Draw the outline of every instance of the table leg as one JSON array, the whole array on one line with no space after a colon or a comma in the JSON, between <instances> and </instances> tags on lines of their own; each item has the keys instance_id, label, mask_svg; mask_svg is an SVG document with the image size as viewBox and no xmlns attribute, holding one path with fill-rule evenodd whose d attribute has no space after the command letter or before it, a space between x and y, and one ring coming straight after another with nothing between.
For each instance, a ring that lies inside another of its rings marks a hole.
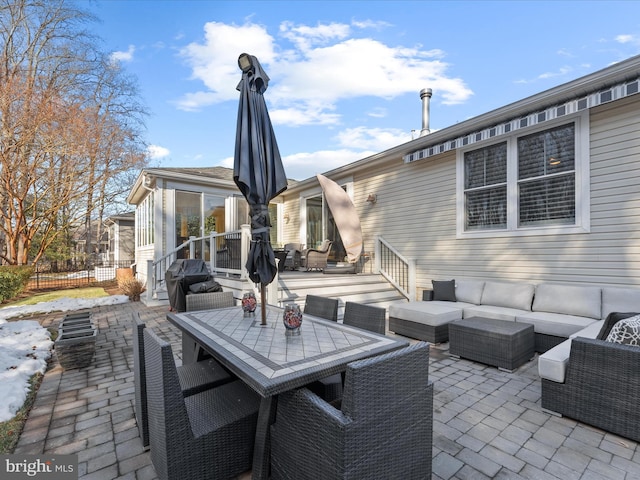
<instances>
[{"instance_id":1,"label":"table leg","mask_svg":"<svg viewBox=\"0 0 640 480\"><path fill-rule=\"evenodd\" d=\"M197 354L196 352L197 348L197 344L194 338L187 334L188 333L182 332L182 364L186 365L198 362L197 361Z\"/></svg>"},{"instance_id":2,"label":"table leg","mask_svg":"<svg viewBox=\"0 0 640 480\"><path fill-rule=\"evenodd\" d=\"M261 398L259 410L255 440L252 470L252 480L267 480L270 475L270 426L274 423L277 406L277 396Z\"/></svg>"}]
</instances>

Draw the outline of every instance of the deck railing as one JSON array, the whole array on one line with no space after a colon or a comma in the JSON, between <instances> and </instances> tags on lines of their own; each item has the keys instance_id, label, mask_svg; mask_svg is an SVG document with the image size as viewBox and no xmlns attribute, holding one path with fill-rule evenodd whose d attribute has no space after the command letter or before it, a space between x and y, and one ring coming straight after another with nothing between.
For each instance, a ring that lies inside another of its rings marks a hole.
<instances>
[{"instance_id":1,"label":"deck railing","mask_svg":"<svg viewBox=\"0 0 640 480\"><path fill-rule=\"evenodd\" d=\"M203 237L191 237L185 242L157 260L147 262L147 299L152 300L158 290L165 284L165 273L174 261L180 258L201 259L207 262L210 272L216 276L235 276L242 280L249 279L245 268L251 239L250 225L242 225L240 230L219 233L215 232Z\"/></svg>"},{"instance_id":2,"label":"deck railing","mask_svg":"<svg viewBox=\"0 0 640 480\"><path fill-rule=\"evenodd\" d=\"M375 258L377 270L401 293L410 301L416 300L416 270L415 261L405 257L386 241L381 237L376 237L375 246Z\"/></svg>"}]
</instances>

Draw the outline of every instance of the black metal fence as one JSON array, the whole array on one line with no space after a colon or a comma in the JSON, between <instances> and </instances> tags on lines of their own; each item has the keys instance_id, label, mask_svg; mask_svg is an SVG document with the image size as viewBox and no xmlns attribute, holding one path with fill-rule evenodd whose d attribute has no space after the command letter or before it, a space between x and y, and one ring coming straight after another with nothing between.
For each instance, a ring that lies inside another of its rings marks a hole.
<instances>
[{"instance_id":1,"label":"black metal fence","mask_svg":"<svg viewBox=\"0 0 640 480\"><path fill-rule=\"evenodd\" d=\"M52 264L45 264L37 265L35 272L30 281L28 287L31 290L48 290L83 287L96 285L111 284L115 284L120 276L136 275L131 261L120 261L118 262L101 262L94 264L65 264L64 266Z\"/></svg>"}]
</instances>

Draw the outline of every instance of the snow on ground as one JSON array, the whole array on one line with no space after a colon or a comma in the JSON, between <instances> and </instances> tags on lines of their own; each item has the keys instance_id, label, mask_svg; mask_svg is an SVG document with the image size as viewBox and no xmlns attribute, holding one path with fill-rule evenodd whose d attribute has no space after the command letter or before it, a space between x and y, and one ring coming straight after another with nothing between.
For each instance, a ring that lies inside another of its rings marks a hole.
<instances>
[{"instance_id":1,"label":"snow on ground","mask_svg":"<svg viewBox=\"0 0 640 480\"><path fill-rule=\"evenodd\" d=\"M29 389L29 378L37 372L44 373L53 345L49 331L34 320L26 320L8 321L6 320L35 314L85 309L97 306L125 303L129 301L127 296L120 295L106 297L90 298L64 298L53 301L23 306L11 306L0 308L0 422L13 418L24 402Z\"/></svg>"}]
</instances>

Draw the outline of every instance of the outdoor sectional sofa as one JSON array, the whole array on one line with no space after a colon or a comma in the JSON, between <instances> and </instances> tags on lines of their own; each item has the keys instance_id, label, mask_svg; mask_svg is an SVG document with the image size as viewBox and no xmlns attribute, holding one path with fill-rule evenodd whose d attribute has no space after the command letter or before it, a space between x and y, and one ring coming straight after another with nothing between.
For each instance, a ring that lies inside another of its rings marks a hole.
<instances>
[{"instance_id":1,"label":"outdoor sectional sofa","mask_svg":"<svg viewBox=\"0 0 640 480\"><path fill-rule=\"evenodd\" d=\"M621 289L617 293L625 295L624 304L602 322L597 322L573 334L570 338L539 356L538 371L541 378L541 405L544 410L569 417L636 441L640 443L640 410L637 406L640 395L640 347L606 340L614 322L640 313L640 292L635 289Z\"/></svg>"},{"instance_id":2,"label":"outdoor sectional sofa","mask_svg":"<svg viewBox=\"0 0 640 480\"><path fill-rule=\"evenodd\" d=\"M615 434L640 442L640 411L637 407L640 391L640 346L615 343L605 339L615 321L640 313L640 288L584 286L577 285L509 283L460 280L455 282L455 291L425 291L423 301L397 303L389 306L389 331L437 343L448 340L448 324L461 318L484 317L534 324L535 350L541 353L538 359L538 369L541 380L541 406L548 412L566 416Z\"/></svg>"},{"instance_id":3,"label":"outdoor sectional sofa","mask_svg":"<svg viewBox=\"0 0 640 480\"><path fill-rule=\"evenodd\" d=\"M545 283L505 282L474 280L453 280L449 282L434 282L434 290L424 290L423 301L397 302L389 305L389 330L399 334L435 343L448 341L448 323L464 318L482 317L533 324L535 335L535 351L542 353L561 343L590 325L600 323L611 312L640 311L640 289Z\"/></svg>"}]
</instances>

